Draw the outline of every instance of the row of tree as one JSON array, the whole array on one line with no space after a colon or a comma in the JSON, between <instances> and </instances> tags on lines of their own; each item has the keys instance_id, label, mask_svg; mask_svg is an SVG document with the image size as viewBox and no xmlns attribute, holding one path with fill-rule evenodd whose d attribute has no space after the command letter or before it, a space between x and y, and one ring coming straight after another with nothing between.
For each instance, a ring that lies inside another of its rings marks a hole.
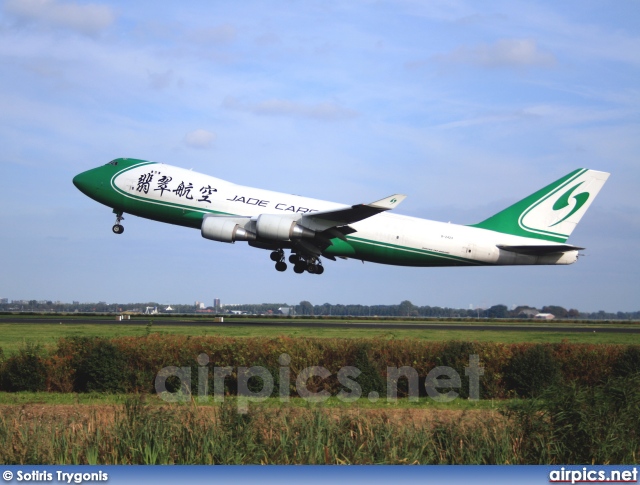
<instances>
[{"instance_id":1,"label":"row of tree","mask_svg":"<svg viewBox=\"0 0 640 485\"><path fill-rule=\"evenodd\" d=\"M433 306L418 306L406 300L396 305L323 304L315 305L308 301L302 301L296 305L281 303L245 304L224 307L218 310L210 307L206 311L225 314L239 311L253 315L281 314L283 309L285 314L304 316L345 316L368 317L458 318L523 318L531 317L537 313L552 313L556 318L613 320L640 320L640 311L630 312L582 312L576 309L567 309L561 306L553 305L544 306L539 309L527 306L520 306L510 309L505 305L499 304L486 309L461 309ZM96 303L65 303L31 300L27 301L0 304L0 311L41 311L64 312L108 312L112 313L128 311L145 312L147 307L156 308L159 313L166 313L167 304L161 305L156 302L134 303L125 304L100 302ZM171 304L172 313L195 313L202 310L193 305Z\"/></svg>"},{"instance_id":2,"label":"row of tree","mask_svg":"<svg viewBox=\"0 0 640 485\"><path fill-rule=\"evenodd\" d=\"M557 318L580 319L603 319L636 320L640 319L640 311L630 312L581 312L576 309L567 309L561 306L553 305L544 306L538 309L528 306L518 306L510 310L506 305L498 304L486 309L461 309L433 306L417 306L406 300L397 305L332 305L328 303L321 305L313 305L307 301L300 302L296 307L297 315L320 316L336 316L423 317L454 318L531 318L537 313L551 313Z\"/></svg>"}]
</instances>

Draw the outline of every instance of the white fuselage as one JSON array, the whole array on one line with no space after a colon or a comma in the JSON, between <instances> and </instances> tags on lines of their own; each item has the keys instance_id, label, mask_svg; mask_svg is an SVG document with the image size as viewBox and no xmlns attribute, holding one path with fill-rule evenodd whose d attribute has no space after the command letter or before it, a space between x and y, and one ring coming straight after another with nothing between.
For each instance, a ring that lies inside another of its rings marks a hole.
<instances>
[{"instance_id":1,"label":"white fuselage","mask_svg":"<svg viewBox=\"0 0 640 485\"><path fill-rule=\"evenodd\" d=\"M439 265L511 265L534 264L571 264L577 260L578 251L568 251L542 255L527 255L500 249L498 245L514 246L531 244L532 239L468 226L433 221L385 212L349 225L357 231L347 236L349 241L368 251L327 252L335 255L392 264L402 264L422 266ZM342 209L350 206L337 203L238 185L213 177L169 165L153 163L136 166L111 178L111 187L128 199L124 207L126 212L161 220L161 216L146 216L144 206L155 206L154 215L164 206L168 210L181 210L186 214L216 214L253 217L263 214L278 214L295 220L313 212ZM411 253L438 262L433 264L412 262ZM369 251L381 255L372 259L367 257ZM175 220L166 220L181 225Z\"/></svg>"}]
</instances>

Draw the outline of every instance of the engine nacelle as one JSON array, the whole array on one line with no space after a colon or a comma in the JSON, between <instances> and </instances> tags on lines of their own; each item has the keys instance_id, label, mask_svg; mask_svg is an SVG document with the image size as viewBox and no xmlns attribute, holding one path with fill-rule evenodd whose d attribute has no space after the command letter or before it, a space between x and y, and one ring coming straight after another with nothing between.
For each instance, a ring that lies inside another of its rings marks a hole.
<instances>
[{"instance_id":1,"label":"engine nacelle","mask_svg":"<svg viewBox=\"0 0 640 485\"><path fill-rule=\"evenodd\" d=\"M285 241L298 238L311 238L315 237L315 232L298 224L295 220L275 214L260 214L256 221L256 231L258 236L262 238L274 240Z\"/></svg>"},{"instance_id":2,"label":"engine nacelle","mask_svg":"<svg viewBox=\"0 0 640 485\"><path fill-rule=\"evenodd\" d=\"M201 229L202 237L212 240L222 242L232 243L236 241L251 241L256 239L256 234L246 230L240 225L237 219L229 217L208 215L203 218Z\"/></svg>"}]
</instances>

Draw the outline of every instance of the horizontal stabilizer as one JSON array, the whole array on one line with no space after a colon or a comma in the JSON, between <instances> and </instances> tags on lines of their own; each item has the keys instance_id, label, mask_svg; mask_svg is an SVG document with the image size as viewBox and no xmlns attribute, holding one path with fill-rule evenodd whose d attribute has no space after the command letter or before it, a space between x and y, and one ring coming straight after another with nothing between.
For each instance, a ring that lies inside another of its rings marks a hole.
<instances>
[{"instance_id":1,"label":"horizontal stabilizer","mask_svg":"<svg viewBox=\"0 0 640 485\"><path fill-rule=\"evenodd\" d=\"M521 254L534 255L543 255L555 253L560 253L570 251L582 250L586 248L565 244L559 244L555 245L514 245L516 246L508 245L497 245L498 248L503 250Z\"/></svg>"}]
</instances>

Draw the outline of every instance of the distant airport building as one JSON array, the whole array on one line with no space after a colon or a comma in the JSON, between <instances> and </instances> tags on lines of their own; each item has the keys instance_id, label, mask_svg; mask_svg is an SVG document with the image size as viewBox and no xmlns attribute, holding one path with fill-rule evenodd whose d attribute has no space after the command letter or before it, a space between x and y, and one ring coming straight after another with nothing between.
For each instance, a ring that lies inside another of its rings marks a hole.
<instances>
[{"instance_id":1,"label":"distant airport building","mask_svg":"<svg viewBox=\"0 0 640 485\"><path fill-rule=\"evenodd\" d=\"M213 303L214 309L217 313L218 312L221 310L221 303L219 298L215 298Z\"/></svg>"},{"instance_id":2,"label":"distant airport building","mask_svg":"<svg viewBox=\"0 0 640 485\"><path fill-rule=\"evenodd\" d=\"M555 317L553 314L549 313L539 313L535 315L534 319L541 320L551 320L555 318Z\"/></svg>"},{"instance_id":3,"label":"distant airport building","mask_svg":"<svg viewBox=\"0 0 640 485\"><path fill-rule=\"evenodd\" d=\"M282 307L278 308L278 310L281 314L286 316L293 315L294 312L292 307Z\"/></svg>"}]
</instances>

